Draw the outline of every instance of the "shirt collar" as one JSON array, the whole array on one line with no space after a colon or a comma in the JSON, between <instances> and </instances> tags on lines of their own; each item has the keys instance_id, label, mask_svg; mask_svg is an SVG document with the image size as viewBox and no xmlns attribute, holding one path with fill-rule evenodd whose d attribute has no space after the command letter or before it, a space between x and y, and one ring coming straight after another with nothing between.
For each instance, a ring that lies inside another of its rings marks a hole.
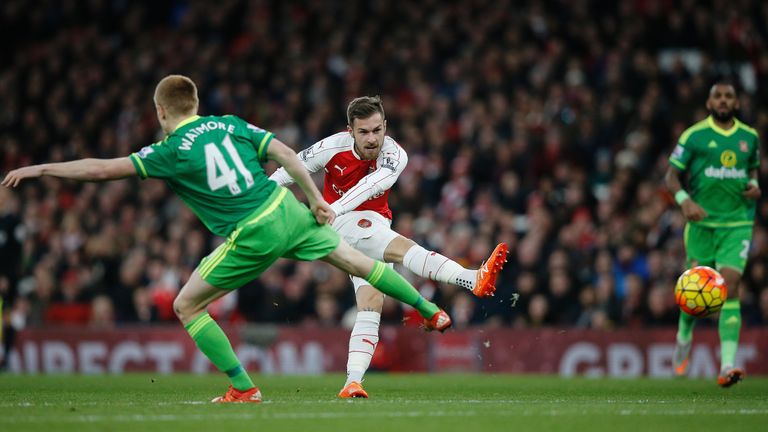
<instances>
[{"instance_id":1,"label":"shirt collar","mask_svg":"<svg viewBox=\"0 0 768 432\"><path fill-rule=\"evenodd\" d=\"M716 124L713 119L711 115L707 119L708 125L718 133L724 136L729 136L736 132L738 128L739 124L738 120L734 116L734 123L731 128L727 130L723 129Z\"/></svg>"},{"instance_id":2,"label":"shirt collar","mask_svg":"<svg viewBox=\"0 0 768 432\"><path fill-rule=\"evenodd\" d=\"M174 132L184 126L194 121L199 119L201 117L198 115L193 115L183 120L178 124L174 130Z\"/></svg>"}]
</instances>

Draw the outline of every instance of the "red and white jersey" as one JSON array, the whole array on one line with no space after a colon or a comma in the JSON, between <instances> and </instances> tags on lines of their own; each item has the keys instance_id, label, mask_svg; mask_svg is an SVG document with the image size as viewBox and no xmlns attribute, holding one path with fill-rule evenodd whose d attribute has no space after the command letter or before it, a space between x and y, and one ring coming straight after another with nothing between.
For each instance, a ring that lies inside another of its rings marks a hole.
<instances>
[{"instance_id":1,"label":"red and white jersey","mask_svg":"<svg viewBox=\"0 0 768 432\"><path fill-rule=\"evenodd\" d=\"M390 189L407 165L408 159L406 152L390 136L385 136L379 156L376 160L361 160L354 149L354 140L349 132L340 132L316 143L298 154L299 158L310 173L324 169L323 196L339 216L353 210L369 210L377 212L388 219L393 218L388 203ZM269 178L284 186L292 184L295 180L281 167Z\"/></svg>"}]
</instances>

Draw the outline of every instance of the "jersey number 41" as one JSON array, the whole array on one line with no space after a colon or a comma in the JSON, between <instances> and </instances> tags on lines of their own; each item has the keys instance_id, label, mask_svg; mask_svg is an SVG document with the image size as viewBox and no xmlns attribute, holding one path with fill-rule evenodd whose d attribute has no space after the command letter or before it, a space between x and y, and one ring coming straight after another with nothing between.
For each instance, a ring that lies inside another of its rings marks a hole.
<instances>
[{"instance_id":1,"label":"jersey number 41","mask_svg":"<svg viewBox=\"0 0 768 432\"><path fill-rule=\"evenodd\" d=\"M241 188L238 182L238 173L244 178L245 182L246 188L250 188L254 183L253 175L244 165L240 156L232 143L230 136L226 135L221 145L225 150L236 169L231 168L218 146L212 142L204 146L206 164L207 178L208 185L211 191L215 191L223 187L227 186L231 194L236 195L242 192Z\"/></svg>"}]
</instances>

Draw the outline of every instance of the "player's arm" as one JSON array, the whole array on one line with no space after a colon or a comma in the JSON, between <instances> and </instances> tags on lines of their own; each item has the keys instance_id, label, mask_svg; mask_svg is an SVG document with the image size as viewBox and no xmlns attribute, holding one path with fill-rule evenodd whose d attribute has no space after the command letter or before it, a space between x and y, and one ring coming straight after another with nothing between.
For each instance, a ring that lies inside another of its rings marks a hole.
<instances>
[{"instance_id":1,"label":"player's arm","mask_svg":"<svg viewBox=\"0 0 768 432\"><path fill-rule=\"evenodd\" d=\"M761 195L761 191L758 180L758 169L751 169L749 172L749 180L743 194L746 198L750 199L755 200L759 199Z\"/></svg>"},{"instance_id":2,"label":"player's arm","mask_svg":"<svg viewBox=\"0 0 768 432\"><path fill-rule=\"evenodd\" d=\"M743 194L746 198L755 200L759 199L761 195L761 191L759 183L759 175L761 158L760 155L760 142L757 136L755 138L753 149L748 162L749 175L749 179Z\"/></svg>"},{"instance_id":3,"label":"player's arm","mask_svg":"<svg viewBox=\"0 0 768 432\"><path fill-rule=\"evenodd\" d=\"M332 223L334 219L333 213L330 207L323 198L320 192L310 177L309 173L297 156L293 150L279 140L273 138L267 150L267 157L279 163L286 172L291 176L308 198L311 210L319 223Z\"/></svg>"},{"instance_id":4,"label":"player's arm","mask_svg":"<svg viewBox=\"0 0 768 432\"><path fill-rule=\"evenodd\" d=\"M314 173L322 169L327 162L327 158L323 158L319 156L322 152L319 151L319 146L322 145L323 140L304 150L295 156L309 173ZM283 166L274 172L269 178L282 186L288 186L294 183L294 179ZM332 153L326 152L328 154Z\"/></svg>"},{"instance_id":5,"label":"player's arm","mask_svg":"<svg viewBox=\"0 0 768 432\"><path fill-rule=\"evenodd\" d=\"M339 216L353 210L367 200L391 188L404 170L408 161L408 155L397 143L382 149L382 153L377 162L379 166L375 171L362 178L356 185L351 188L340 198L330 206L338 217Z\"/></svg>"},{"instance_id":6,"label":"player's arm","mask_svg":"<svg viewBox=\"0 0 768 432\"><path fill-rule=\"evenodd\" d=\"M136 175L136 170L128 157L110 159L82 159L74 161L34 165L20 168L9 172L2 182L2 186L15 187L24 179L48 176L71 179L82 181L103 181L119 179Z\"/></svg>"},{"instance_id":7,"label":"player's arm","mask_svg":"<svg viewBox=\"0 0 768 432\"><path fill-rule=\"evenodd\" d=\"M665 183L668 189L674 196L676 201L681 207L682 212L686 219L690 221L699 221L705 218L707 214L703 208L693 201L682 185L681 178L683 172L674 165L671 164L668 169L665 175Z\"/></svg>"}]
</instances>

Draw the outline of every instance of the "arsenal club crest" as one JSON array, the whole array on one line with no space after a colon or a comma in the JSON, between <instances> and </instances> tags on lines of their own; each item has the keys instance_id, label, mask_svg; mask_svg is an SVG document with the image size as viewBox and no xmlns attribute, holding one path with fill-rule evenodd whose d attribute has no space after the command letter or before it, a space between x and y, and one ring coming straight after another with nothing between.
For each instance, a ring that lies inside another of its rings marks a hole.
<instances>
[{"instance_id":1,"label":"arsenal club crest","mask_svg":"<svg viewBox=\"0 0 768 432\"><path fill-rule=\"evenodd\" d=\"M362 228L367 228L371 227L372 223L370 220L363 218L358 221L358 226Z\"/></svg>"}]
</instances>

